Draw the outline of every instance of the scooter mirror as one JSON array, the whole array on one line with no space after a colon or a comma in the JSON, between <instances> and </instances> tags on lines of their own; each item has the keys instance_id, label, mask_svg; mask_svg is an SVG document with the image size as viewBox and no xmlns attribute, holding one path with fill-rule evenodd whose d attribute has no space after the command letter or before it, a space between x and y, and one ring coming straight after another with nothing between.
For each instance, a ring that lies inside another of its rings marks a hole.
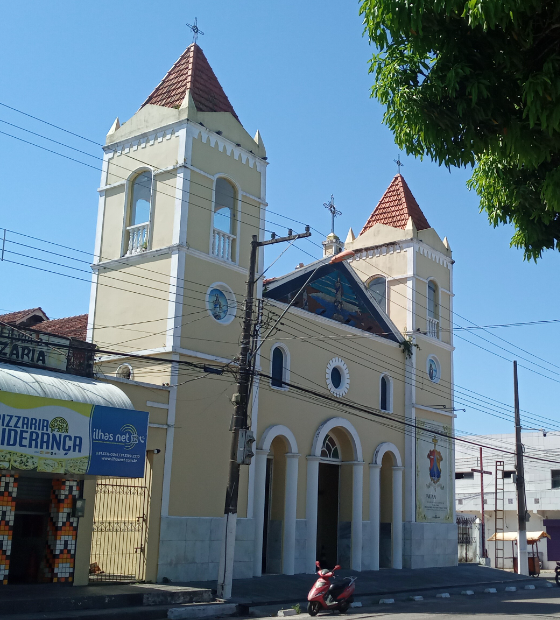
<instances>
[{"instance_id":1,"label":"scooter mirror","mask_svg":"<svg viewBox=\"0 0 560 620\"><path fill-rule=\"evenodd\" d=\"M317 562L315 563L317 568L321 568L320 562L319 561L315 561Z\"/></svg>"},{"instance_id":2,"label":"scooter mirror","mask_svg":"<svg viewBox=\"0 0 560 620\"><path fill-rule=\"evenodd\" d=\"M341 567L338 565L336 565L333 569L333 571L340 570Z\"/></svg>"}]
</instances>

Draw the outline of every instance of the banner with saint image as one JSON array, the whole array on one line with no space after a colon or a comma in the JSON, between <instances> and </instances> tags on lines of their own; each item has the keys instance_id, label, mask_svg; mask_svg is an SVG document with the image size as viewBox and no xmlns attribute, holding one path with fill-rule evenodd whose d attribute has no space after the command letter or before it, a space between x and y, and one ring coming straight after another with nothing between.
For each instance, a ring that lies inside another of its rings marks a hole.
<instances>
[{"instance_id":1,"label":"banner with saint image","mask_svg":"<svg viewBox=\"0 0 560 620\"><path fill-rule=\"evenodd\" d=\"M453 479L454 475L452 441L451 436L451 426L429 420L416 418L416 521L421 522L453 523Z\"/></svg>"}]
</instances>

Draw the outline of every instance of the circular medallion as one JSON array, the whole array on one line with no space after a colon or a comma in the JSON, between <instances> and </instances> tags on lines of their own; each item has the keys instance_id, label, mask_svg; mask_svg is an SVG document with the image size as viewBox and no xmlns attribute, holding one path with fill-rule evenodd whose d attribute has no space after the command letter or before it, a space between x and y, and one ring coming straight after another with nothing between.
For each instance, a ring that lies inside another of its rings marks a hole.
<instances>
[{"instance_id":1,"label":"circular medallion","mask_svg":"<svg viewBox=\"0 0 560 620\"><path fill-rule=\"evenodd\" d=\"M427 373L430 380L434 383L439 383L441 375L440 366L439 362L435 356L429 356L427 359Z\"/></svg>"},{"instance_id":2,"label":"circular medallion","mask_svg":"<svg viewBox=\"0 0 560 620\"><path fill-rule=\"evenodd\" d=\"M218 282L213 284L208 288L206 296L206 305L209 313L212 318L221 324L226 325L232 322L236 315L237 309L237 305L235 297L230 287L223 283Z\"/></svg>"},{"instance_id":3,"label":"circular medallion","mask_svg":"<svg viewBox=\"0 0 560 620\"><path fill-rule=\"evenodd\" d=\"M326 382L329 389L334 395L340 397L345 396L348 391L350 381L348 368L344 361L341 358L337 357L330 360L326 369Z\"/></svg>"}]
</instances>

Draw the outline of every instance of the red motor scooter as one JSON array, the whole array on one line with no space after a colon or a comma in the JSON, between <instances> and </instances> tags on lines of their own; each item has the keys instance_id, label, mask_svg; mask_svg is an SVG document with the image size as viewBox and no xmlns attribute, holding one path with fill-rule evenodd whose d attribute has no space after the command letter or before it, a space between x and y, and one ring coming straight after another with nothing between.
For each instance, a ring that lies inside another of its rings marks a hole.
<instances>
[{"instance_id":1,"label":"red motor scooter","mask_svg":"<svg viewBox=\"0 0 560 620\"><path fill-rule=\"evenodd\" d=\"M317 560L316 564L319 577L311 589L308 595L308 603L307 610L310 616L315 616L321 610L333 610L337 609L342 613L346 613L350 605L353 601L353 595L355 588L355 582L358 577L347 577L340 583L331 584L330 579L334 577L334 572L340 569L340 565L336 565L332 570L322 569L320 564Z\"/></svg>"}]
</instances>

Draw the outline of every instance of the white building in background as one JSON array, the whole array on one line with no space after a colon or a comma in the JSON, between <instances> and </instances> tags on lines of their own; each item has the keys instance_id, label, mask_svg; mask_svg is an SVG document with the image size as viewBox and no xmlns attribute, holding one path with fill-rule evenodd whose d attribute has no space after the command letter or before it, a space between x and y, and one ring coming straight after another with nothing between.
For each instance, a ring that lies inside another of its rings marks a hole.
<instances>
[{"instance_id":1,"label":"white building in background","mask_svg":"<svg viewBox=\"0 0 560 620\"><path fill-rule=\"evenodd\" d=\"M554 568L556 560L560 561L560 433L523 432L522 439L525 449L525 470L527 509L530 515L526 531L546 531L551 538L538 543L538 551L544 568ZM517 506L515 480L515 435L512 433L469 437L470 441L505 450L513 454L508 454L488 449L483 449L483 469L493 474L484 476L484 504L486 541L496 531L513 532L517 531ZM456 441L456 483L455 496L457 516L466 515L481 516L481 493L480 474L470 470L480 468L478 449L474 446ZM504 542L504 568L512 568L512 543ZM495 542L486 542L486 547L492 566L495 566ZM496 475L498 471L498 492L496 496ZM503 461L503 467L496 466L497 461ZM534 456L547 461L532 460Z\"/></svg>"}]
</instances>

